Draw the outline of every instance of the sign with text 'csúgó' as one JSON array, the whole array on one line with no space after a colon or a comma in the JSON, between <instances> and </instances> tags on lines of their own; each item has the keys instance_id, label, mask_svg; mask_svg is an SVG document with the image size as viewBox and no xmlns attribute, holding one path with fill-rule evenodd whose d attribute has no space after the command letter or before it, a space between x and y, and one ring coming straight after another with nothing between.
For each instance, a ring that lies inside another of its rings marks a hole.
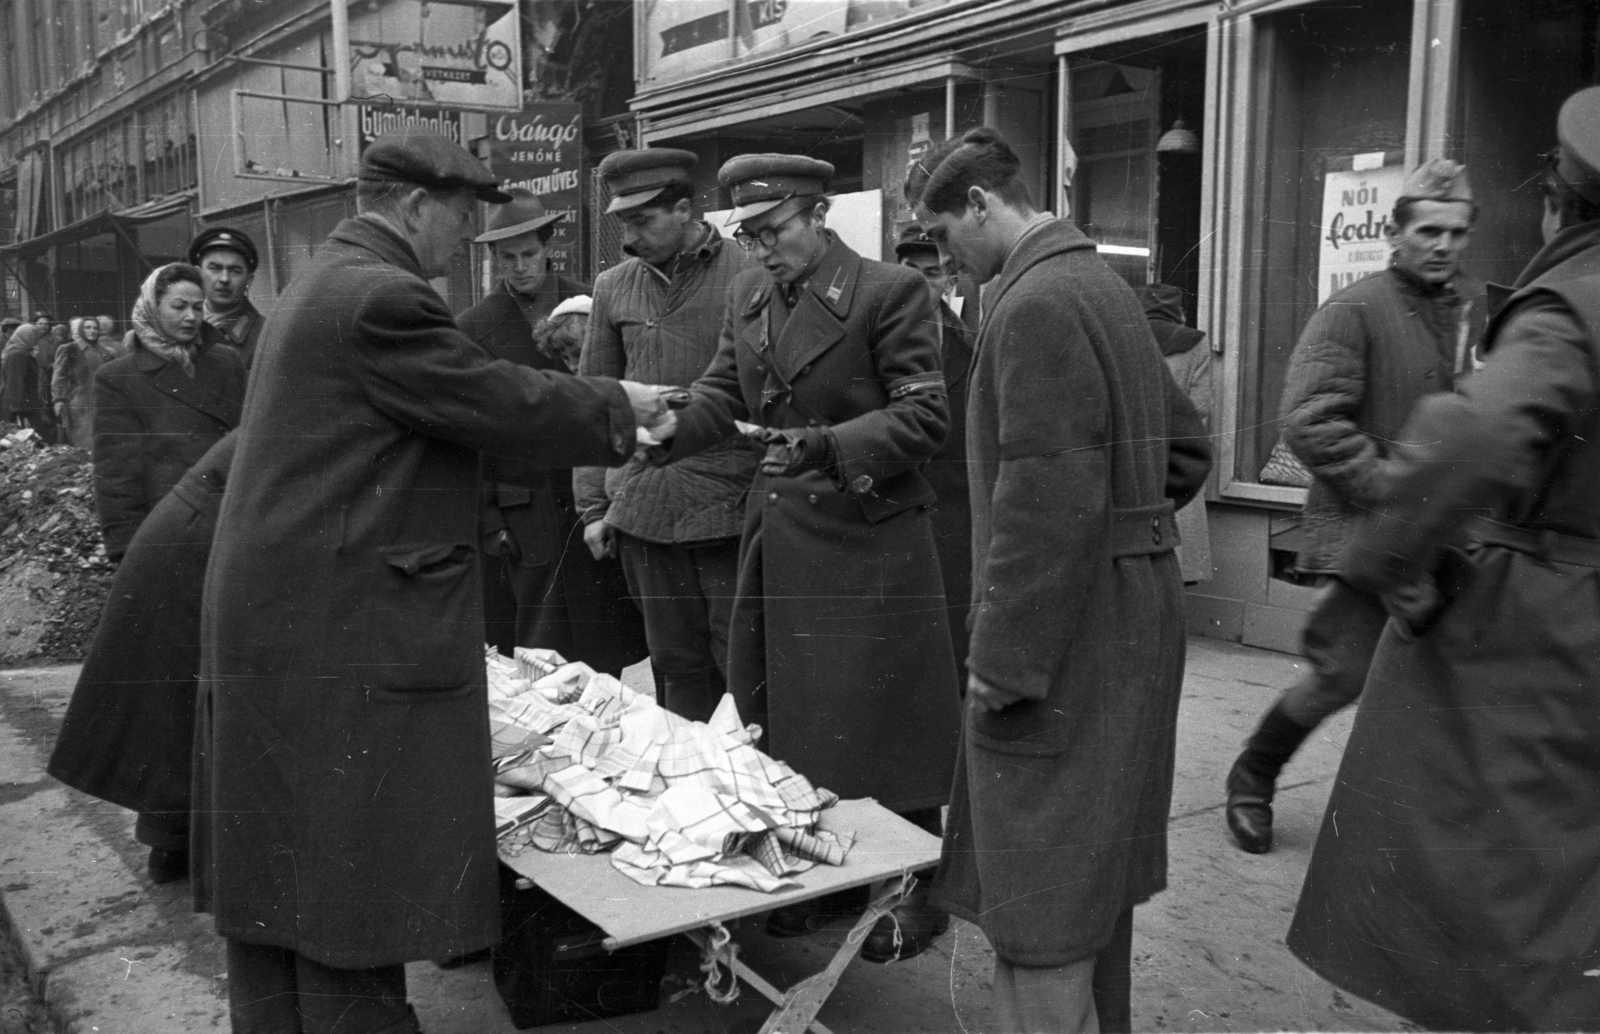
<instances>
[{"instance_id":1,"label":"sign with text 'cs\u00fag\u00f3'","mask_svg":"<svg viewBox=\"0 0 1600 1034\"><path fill-rule=\"evenodd\" d=\"M583 170L581 105L577 103L549 102L527 105L520 113L495 116L488 121L491 169L507 188L520 187L537 194L548 212L565 214L565 218L554 223L554 233L548 247L552 271L574 277L579 267L578 245L581 220Z\"/></svg>"}]
</instances>

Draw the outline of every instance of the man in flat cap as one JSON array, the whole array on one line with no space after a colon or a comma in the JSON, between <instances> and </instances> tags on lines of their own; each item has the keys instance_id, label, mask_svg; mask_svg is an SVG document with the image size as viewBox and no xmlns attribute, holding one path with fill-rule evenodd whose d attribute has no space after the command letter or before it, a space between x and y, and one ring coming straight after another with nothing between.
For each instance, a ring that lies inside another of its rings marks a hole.
<instances>
[{"instance_id":1,"label":"man in flat cap","mask_svg":"<svg viewBox=\"0 0 1600 1034\"><path fill-rule=\"evenodd\" d=\"M1471 235L1477 209L1463 166L1447 159L1433 159L1409 174L1395 203L1387 235L1392 254L1390 266L1332 295L1307 323L1291 358L1281 405L1284 441L1314 476L1303 511L1303 542L1297 569L1315 578L1321 589L1301 635L1308 671L1268 709L1227 776L1226 823L1240 847L1250 853L1265 853L1272 845L1272 804L1277 776L1319 723L1358 698L1387 616L1379 599L1341 579L1338 558L1356 519L1376 502L1378 474L1408 413L1423 395L1451 391L1458 377L1470 371L1485 321L1484 287L1460 274L1459 261Z\"/></svg>"},{"instance_id":2,"label":"man in flat cap","mask_svg":"<svg viewBox=\"0 0 1600 1034\"><path fill-rule=\"evenodd\" d=\"M949 420L931 293L918 272L858 256L825 225L830 164L800 155L761 154L736 157L720 168L719 180L732 196L737 240L762 266L735 276L715 360L693 386L693 401L677 414L676 433L664 458L675 463L744 433L764 450L746 510L729 646L729 685L744 719L763 726L765 749L814 781L848 798L870 797L937 835L953 772L958 728L958 687L929 509L936 499L922 468L946 440ZM862 953L879 962L924 951L949 921L927 905L925 883L871 933ZM805 933L829 904L816 901L772 912L766 929L779 937Z\"/></svg>"},{"instance_id":3,"label":"man in flat cap","mask_svg":"<svg viewBox=\"0 0 1600 1034\"><path fill-rule=\"evenodd\" d=\"M193 239L188 252L188 262L199 269L204 283L204 314L206 321L221 331L223 341L235 348L248 370L251 365L264 321L263 315L249 299L249 289L259 263L256 245L245 233L231 227L213 226L204 230Z\"/></svg>"},{"instance_id":4,"label":"man in flat cap","mask_svg":"<svg viewBox=\"0 0 1600 1034\"><path fill-rule=\"evenodd\" d=\"M570 472L535 462L486 453L480 531L487 641L509 656L515 647L544 647L613 675L645 656L643 625L616 561L598 565L585 549L573 502ZM461 330L495 358L540 370L568 372L559 359L542 351L534 333L563 303L589 293L588 284L553 272L547 248L563 212L548 212L537 195L523 188L510 188L511 202L491 209L486 230L474 240L490 247L501 281L491 293L456 317Z\"/></svg>"},{"instance_id":5,"label":"man in flat cap","mask_svg":"<svg viewBox=\"0 0 1600 1034\"><path fill-rule=\"evenodd\" d=\"M404 962L465 955L497 941L499 905L484 685L482 592L477 551L481 453L554 467L621 463L635 450L636 428L653 422L662 408L655 388L537 370L493 358L460 330L427 279L444 274L470 241L476 204L508 202L483 164L442 136L413 133L379 138L363 154L357 188L358 215L341 223L279 300L263 333L209 565L204 595L192 870L197 901L226 939L233 1029L414 1033L417 1023L405 999Z\"/></svg>"},{"instance_id":6,"label":"man in flat cap","mask_svg":"<svg viewBox=\"0 0 1600 1034\"><path fill-rule=\"evenodd\" d=\"M690 720L707 720L725 691L729 625L735 589L744 501L754 474L757 453L735 437L671 467L653 466L638 458L616 471L582 467L574 474L574 489L585 529L584 537L595 557L620 556L630 591L643 612L651 660L662 705ZM606 211L620 222L627 260L599 274L579 373L623 377L664 384L691 384L712 363L733 277L752 266L747 255L696 214L692 173L698 156L684 149L654 148L609 153L599 170L611 198Z\"/></svg>"},{"instance_id":7,"label":"man in flat cap","mask_svg":"<svg viewBox=\"0 0 1600 1034\"><path fill-rule=\"evenodd\" d=\"M1378 647L1287 940L1291 950L1331 982L1432 1030L1574 1030L1600 1027L1600 933L1593 904L1600 899L1600 714L1593 697L1600 680L1600 270L1600 87L1588 87L1567 99L1558 116L1559 148L1544 176L1546 244L1517 279L1515 292L1488 325L1483 367L1452 393L1420 399L1386 463L1379 496L1344 553L1341 571L1354 587L1380 596L1393 616Z\"/></svg>"}]
</instances>

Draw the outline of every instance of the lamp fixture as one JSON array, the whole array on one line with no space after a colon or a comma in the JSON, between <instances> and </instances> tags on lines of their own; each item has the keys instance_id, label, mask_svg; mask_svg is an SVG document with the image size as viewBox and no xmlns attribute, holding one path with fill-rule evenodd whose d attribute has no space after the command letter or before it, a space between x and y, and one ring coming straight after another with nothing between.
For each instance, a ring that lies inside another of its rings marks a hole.
<instances>
[{"instance_id":1,"label":"lamp fixture","mask_svg":"<svg viewBox=\"0 0 1600 1034\"><path fill-rule=\"evenodd\" d=\"M1155 149L1158 154L1196 154L1201 150L1198 136L1187 125L1184 119L1180 118L1175 120L1171 128L1158 139Z\"/></svg>"}]
</instances>

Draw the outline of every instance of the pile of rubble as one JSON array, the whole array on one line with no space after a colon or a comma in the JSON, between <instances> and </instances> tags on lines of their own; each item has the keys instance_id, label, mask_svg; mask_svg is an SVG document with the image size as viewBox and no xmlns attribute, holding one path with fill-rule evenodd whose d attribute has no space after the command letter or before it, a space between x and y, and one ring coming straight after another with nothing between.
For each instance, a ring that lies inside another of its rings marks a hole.
<instances>
[{"instance_id":1,"label":"pile of rubble","mask_svg":"<svg viewBox=\"0 0 1600 1034\"><path fill-rule=\"evenodd\" d=\"M29 430L19 430L0 438L0 662L14 663L27 660L78 660L86 653L108 593L114 567L105 555L94 507L91 464L86 451L68 446L46 446Z\"/></svg>"}]
</instances>

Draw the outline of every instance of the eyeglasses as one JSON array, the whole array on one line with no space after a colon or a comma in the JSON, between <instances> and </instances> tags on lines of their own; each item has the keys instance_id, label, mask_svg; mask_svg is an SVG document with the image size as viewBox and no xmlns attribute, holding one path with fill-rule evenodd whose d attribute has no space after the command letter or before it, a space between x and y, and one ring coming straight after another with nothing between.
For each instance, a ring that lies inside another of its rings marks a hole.
<instances>
[{"instance_id":1,"label":"eyeglasses","mask_svg":"<svg viewBox=\"0 0 1600 1034\"><path fill-rule=\"evenodd\" d=\"M755 234L750 234L741 226L733 235L733 239L744 251L752 251L758 241L769 250L776 246L780 229L805 212L803 208L777 223L763 228Z\"/></svg>"}]
</instances>

